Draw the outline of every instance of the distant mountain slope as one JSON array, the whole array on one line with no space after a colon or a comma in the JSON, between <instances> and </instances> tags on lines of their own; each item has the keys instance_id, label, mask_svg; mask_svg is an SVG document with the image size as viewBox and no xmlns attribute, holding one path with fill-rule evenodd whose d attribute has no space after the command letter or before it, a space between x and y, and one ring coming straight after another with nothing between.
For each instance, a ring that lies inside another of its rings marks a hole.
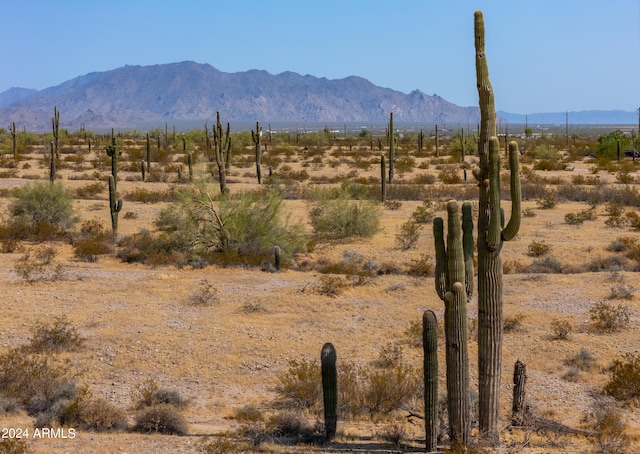
<instances>
[{"instance_id":1,"label":"distant mountain slope","mask_svg":"<svg viewBox=\"0 0 640 454\"><path fill-rule=\"evenodd\" d=\"M20 101L36 94L39 91L35 89L30 89L14 87L0 93L0 109L4 108L12 104Z\"/></svg>"},{"instance_id":2,"label":"distant mountain slope","mask_svg":"<svg viewBox=\"0 0 640 454\"><path fill-rule=\"evenodd\" d=\"M418 90L406 94L390 89L376 86L364 78L354 76L335 80L288 72L275 75L260 70L232 73L221 72L210 65L187 62L148 66L127 66L109 71L88 74L14 100L0 109L0 125L13 121L30 130L43 131L48 130L54 105L61 113L61 126L74 131L83 124L87 129L130 128L153 125L162 126L165 122L199 120L203 122L214 119L216 110L221 112L225 121L241 121L376 122L387 121L391 111L398 122L450 123L476 123L479 119L479 110L475 107L459 107L437 96L429 96Z\"/></svg>"},{"instance_id":3,"label":"distant mountain slope","mask_svg":"<svg viewBox=\"0 0 640 454\"><path fill-rule=\"evenodd\" d=\"M638 120L638 113L633 111L612 110L608 111L598 110L590 111L572 111L568 112L568 118L569 124L591 124L596 125L637 124ZM527 115L515 114L499 111L498 115L511 123L525 124L527 122L532 125L535 124L555 124L564 125L567 120L567 112L543 113L536 113Z\"/></svg>"}]
</instances>

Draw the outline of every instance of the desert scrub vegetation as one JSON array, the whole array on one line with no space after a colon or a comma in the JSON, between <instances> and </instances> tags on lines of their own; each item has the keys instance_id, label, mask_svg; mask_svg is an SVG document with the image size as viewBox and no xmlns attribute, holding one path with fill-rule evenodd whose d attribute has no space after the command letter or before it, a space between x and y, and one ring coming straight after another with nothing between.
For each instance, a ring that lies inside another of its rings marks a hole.
<instances>
[{"instance_id":1,"label":"desert scrub vegetation","mask_svg":"<svg viewBox=\"0 0 640 454\"><path fill-rule=\"evenodd\" d=\"M0 237L4 239L11 238L24 240L29 239L40 241L50 240L62 237L79 221L73 207L73 196L59 183L37 182L19 188L12 192L13 198L9 205L10 219L4 221L0 227Z\"/></svg>"},{"instance_id":2,"label":"desert scrub vegetation","mask_svg":"<svg viewBox=\"0 0 640 454\"><path fill-rule=\"evenodd\" d=\"M82 261L93 263L97 261L101 255L109 254L113 252L113 234L105 232L104 227L96 220L88 220L82 223L78 236L73 245L74 257Z\"/></svg>"},{"instance_id":3,"label":"desert scrub vegetation","mask_svg":"<svg viewBox=\"0 0 640 454\"><path fill-rule=\"evenodd\" d=\"M314 195L315 201L309 212L309 219L315 233L320 237L331 239L341 239L353 237L371 237L379 230L381 211L378 205L372 201L354 197L364 197L364 187L360 193L360 189L355 185L343 183L338 190L317 190Z\"/></svg>"},{"instance_id":4,"label":"desert scrub vegetation","mask_svg":"<svg viewBox=\"0 0 640 454\"><path fill-rule=\"evenodd\" d=\"M27 283L32 283L40 281L55 281L64 278L64 268L62 264L54 261L57 252L53 247L47 246L31 248L26 249L22 255L14 265L14 272Z\"/></svg>"},{"instance_id":5,"label":"desert scrub vegetation","mask_svg":"<svg viewBox=\"0 0 640 454\"><path fill-rule=\"evenodd\" d=\"M589 314L591 323L591 327L594 332L602 334L615 333L627 328L630 322L630 310L626 305L622 304L614 305L604 301L596 303L589 311Z\"/></svg>"},{"instance_id":6,"label":"desert scrub vegetation","mask_svg":"<svg viewBox=\"0 0 640 454\"><path fill-rule=\"evenodd\" d=\"M162 210L155 222L159 232L155 235L145 231L121 241L123 248L118 254L125 260L152 263L157 260L173 263L189 262L200 258L212 263L224 265L239 264L260 265L263 261L272 259L275 245L280 248L283 264L289 263L295 253L303 250L305 241L302 225L296 222L289 222L289 218L284 211L282 194L275 190L264 193L244 193L238 196L224 195L213 196L201 185L196 192L184 191L176 194L177 200L168 208Z\"/></svg>"},{"instance_id":7,"label":"desert scrub vegetation","mask_svg":"<svg viewBox=\"0 0 640 454\"><path fill-rule=\"evenodd\" d=\"M417 369L403 361L402 348L398 345L390 344L382 347L378 358L367 364L359 365L349 362L338 364L338 411L342 418L389 416L393 411L414 405L416 400L420 398L422 385L421 374ZM316 360L289 360L289 369L278 376L279 382L275 389L280 399L279 404L286 408L316 411L320 408L322 400L322 392L320 366Z\"/></svg>"},{"instance_id":8,"label":"desert scrub vegetation","mask_svg":"<svg viewBox=\"0 0 640 454\"><path fill-rule=\"evenodd\" d=\"M188 403L177 391L161 388L154 379L149 379L135 388L132 398L133 404L133 408L136 412L134 425L132 431L146 434L155 433L160 433L170 435L186 435L188 428L186 420L183 414L183 410L187 407Z\"/></svg>"},{"instance_id":9,"label":"desert scrub vegetation","mask_svg":"<svg viewBox=\"0 0 640 454\"><path fill-rule=\"evenodd\" d=\"M611 374L608 382L604 388L604 393L618 400L630 405L637 405L640 400L640 355L636 353L627 353L620 359L616 359L608 368L608 372Z\"/></svg>"}]
</instances>

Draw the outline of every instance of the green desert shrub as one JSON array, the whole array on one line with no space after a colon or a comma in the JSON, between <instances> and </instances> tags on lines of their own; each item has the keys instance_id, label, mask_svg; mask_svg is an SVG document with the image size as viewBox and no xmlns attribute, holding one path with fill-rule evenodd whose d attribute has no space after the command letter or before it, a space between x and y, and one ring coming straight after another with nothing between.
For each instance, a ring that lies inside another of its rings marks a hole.
<instances>
[{"instance_id":1,"label":"green desert shrub","mask_svg":"<svg viewBox=\"0 0 640 454\"><path fill-rule=\"evenodd\" d=\"M12 218L6 223L10 224L0 229L0 235L5 235L12 233L23 239L35 239L41 241L60 237L78 221L73 208L73 199L69 192L58 183L52 184L48 182L38 182L31 185L23 186L13 192L13 199L9 205L9 212Z\"/></svg>"},{"instance_id":2,"label":"green desert shrub","mask_svg":"<svg viewBox=\"0 0 640 454\"><path fill-rule=\"evenodd\" d=\"M295 222L291 222L284 210L282 194L274 189L265 193L244 193L236 197L226 195L215 198L200 186L198 194L186 193L178 194L178 201L162 211L156 222L157 227L169 242L173 242L181 252L194 256L205 257L215 263L246 263L258 265L264 261L272 259L274 247L278 246L281 250L283 263L291 262L294 254L303 250L305 241L302 224Z\"/></svg>"},{"instance_id":3,"label":"green desert shrub","mask_svg":"<svg viewBox=\"0 0 640 454\"><path fill-rule=\"evenodd\" d=\"M622 359L616 359L608 369L611 376L604 388L604 393L620 401L631 403L637 403L640 398L640 355L636 353L626 353Z\"/></svg>"},{"instance_id":4,"label":"green desert shrub","mask_svg":"<svg viewBox=\"0 0 640 454\"><path fill-rule=\"evenodd\" d=\"M340 191L324 191L319 194L318 200L309 211L310 222L316 234L323 237L335 239L340 239L352 237L371 237L378 231L381 213L379 207L372 201L353 198L352 191L343 185Z\"/></svg>"}]
</instances>

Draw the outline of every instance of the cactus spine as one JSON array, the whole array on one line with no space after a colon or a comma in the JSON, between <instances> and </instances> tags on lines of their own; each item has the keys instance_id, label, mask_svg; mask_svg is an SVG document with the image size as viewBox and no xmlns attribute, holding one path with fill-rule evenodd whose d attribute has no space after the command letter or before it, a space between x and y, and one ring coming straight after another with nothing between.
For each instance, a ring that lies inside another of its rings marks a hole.
<instances>
[{"instance_id":1,"label":"cactus spine","mask_svg":"<svg viewBox=\"0 0 640 454\"><path fill-rule=\"evenodd\" d=\"M469 407L469 368L468 364L467 301L464 252L463 247L469 244L463 242L457 201L449 201L447 205L448 219L448 230L446 244L444 238L444 223L441 217L434 219L434 235L436 255L436 274L435 281L437 294L445 303L446 370L447 398L449 417L450 440L468 441L470 424ZM472 227L471 219L466 219L462 224L467 228ZM465 217L470 217L471 210L466 208L463 212ZM469 201L464 205L470 205Z\"/></svg>"},{"instance_id":2,"label":"cactus spine","mask_svg":"<svg viewBox=\"0 0 640 454\"><path fill-rule=\"evenodd\" d=\"M230 124L227 123L226 133L223 134L223 129L220 120L220 113L218 110L216 125L214 131L214 145L215 157L218 168L219 184L221 193L227 193L228 191L226 180L226 174L230 161L231 146L230 131Z\"/></svg>"},{"instance_id":3,"label":"cactus spine","mask_svg":"<svg viewBox=\"0 0 640 454\"><path fill-rule=\"evenodd\" d=\"M438 330L436 317L433 311L428 310L423 313L423 340L424 362L424 394L426 446L426 452L436 451L439 422L438 415L438 367L437 344L437 332Z\"/></svg>"},{"instance_id":4,"label":"cactus spine","mask_svg":"<svg viewBox=\"0 0 640 454\"><path fill-rule=\"evenodd\" d=\"M502 291L502 264L500 253L504 242L513 239L518 232L521 218L520 204L521 200L520 183L518 171L518 147L514 141L509 144L511 207L511 216L506 227L502 228L503 222L500 205L500 178L499 143L497 138L495 104L493 90L490 82L485 50L483 13L476 10L474 17L476 75L481 116L478 145L479 167L473 171L479 183L479 206L477 231L478 255L478 352L479 404L479 428L482 436L495 444L499 443L498 418L501 379L503 306Z\"/></svg>"},{"instance_id":5,"label":"cactus spine","mask_svg":"<svg viewBox=\"0 0 640 454\"><path fill-rule=\"evenodd\" d=\"M255 133L253 130L251 131L252 139L255 145L255 155L258 184L261 184L261 145L262 129L259 125L259 122L256 122L256 128Z\"/></svg>"},{"instance_id":6,"label":"cactus spine","mask_svg":"<svg viewBox=\"0 0 640 454\"><path fill-rule=\"evenodd\" d=\"M337 422L337 407L338 395L337 372L337 368L336 364L337 360L336 350L331 343L325 343L321 351L321 368L324 410L325 431L327 442L335 438Z\"/></svg>"}]
</instances>

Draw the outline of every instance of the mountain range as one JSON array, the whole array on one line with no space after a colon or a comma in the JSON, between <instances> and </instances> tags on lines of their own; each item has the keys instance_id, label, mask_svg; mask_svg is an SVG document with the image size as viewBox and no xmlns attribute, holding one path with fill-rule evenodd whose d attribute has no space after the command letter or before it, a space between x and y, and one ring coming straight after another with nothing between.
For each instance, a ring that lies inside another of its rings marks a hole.
<instances>
[{"instance_id":1,"label":"mountain range","mask_svg":"<svg viewBox=\"0 0 640 454\"><path fill-rule=\"evenodd\" d=\"M436 95L428 95L417 89L408 94L388 88L382 88L361 77L354 76L333 80L289 72L274 75L262 70L254 70L232 73L222 72L210 65L186 61L177 63L146 66L126 66L108 71L90 73L42 90L15 88L0 93L0 125L7 125L14 121L19 128L40 132L49 130L54 106L61 112L61 126L72 131L84 126L88 130L100 131L110 128L122 129L162 127L167 123L174 125L179 123L196 127L215 118L215 112L220 111L225 122L364 122L387 122L390 112L394 112L394 120L400 123L447 124L476 124L479 120L479 109L475 107L460 107ZM549 123L538 117L529 116L529 122ZM511 120L508 116L514 114L500 113L502 117L511 122L525 122Z\"/></svg>"}]
</instances>

